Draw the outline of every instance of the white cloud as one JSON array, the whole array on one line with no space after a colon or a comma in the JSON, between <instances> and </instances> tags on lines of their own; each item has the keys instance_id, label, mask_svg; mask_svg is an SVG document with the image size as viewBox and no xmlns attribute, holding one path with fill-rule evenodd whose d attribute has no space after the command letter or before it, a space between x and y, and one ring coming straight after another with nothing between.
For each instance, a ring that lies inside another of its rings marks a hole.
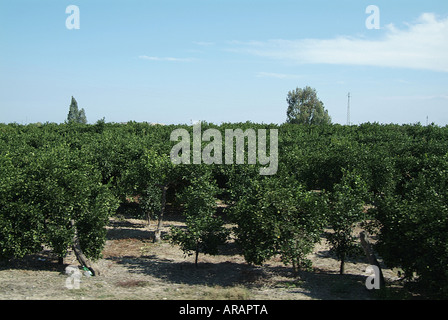
<instances>
[{"instance_id":1,"label":"white cloud","mask_svg":"<svg viewBox=\"0 0 448 320\"><path fill-rule=\"evenodd\" d=\"M296 63L358 65L418 69L448 72L448 18L438 19L433 13L425 13L413 24L406 23L407 29L401 30L390 24L385 27L385 35L379 40L367 40L363 38L349 37L338 37L331 39L272 40L261 42L254 41L245 43L239 42L232 42L236 47L235 51Z\"/></svg>"},{"instance_id":2,"label":"white cloud","mask_svg":"<svg viewBox=\"0 0 448 320\"><path fill-rule=\"evenodd\" d=\"M182 58L166 57L162 57L150 56L143 55L139 56L139 59L154 61L160 61L179 62L190 62L194 60L191 58Z\"/></svg>"}]
</instances>

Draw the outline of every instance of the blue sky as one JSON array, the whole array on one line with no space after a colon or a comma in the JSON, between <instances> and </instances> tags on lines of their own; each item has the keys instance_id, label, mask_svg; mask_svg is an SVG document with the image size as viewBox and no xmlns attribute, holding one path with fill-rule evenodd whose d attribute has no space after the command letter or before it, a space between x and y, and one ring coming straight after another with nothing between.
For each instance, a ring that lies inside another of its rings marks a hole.
<instances>
[{"instance_id":1,"label":"blue sky","mask_svg":"<svg viewBox=\"0 0 448 320\"><path fill-rule=\"evenodd\" d=\"M79 107L85 109L89 124L104 117L107 122L144 121L157 123L174 124L200 120L216 123L231 122L283 123L286 118L286 97L289 90L307 86L315 88L334 122L344 124L347 120L347 92L351 93L351 123L356 124L367 122L394 123L426 123L426 119L439 125L448 125L448 2L444 0L406 1L363 0L315 1L287 0L224 0L158 1L42 0L38 1L0 0L0 123L63 122L67 117L71 96L77 99ZM80 28L69 30L66 26L66 9L70 4L79 7ZM367 29L365 21L371 15L365 11L370 4L379 7L380 29Z\"/></svg>"}]
</instances>

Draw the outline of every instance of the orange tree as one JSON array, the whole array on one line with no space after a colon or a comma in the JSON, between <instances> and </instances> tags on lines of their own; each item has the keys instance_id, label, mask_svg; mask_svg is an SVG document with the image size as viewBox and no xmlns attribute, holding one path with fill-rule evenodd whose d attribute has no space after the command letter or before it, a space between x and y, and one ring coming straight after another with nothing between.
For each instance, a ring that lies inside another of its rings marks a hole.
<instances>
[{"instance_id":1,"label":"orange tree","mask_svg":"<svg viewBox=\"0 0 448 320\"><path fill-rule=\"evenodd\" d=\"M71 223L73 219L82 250L87 258L98 258L105 242L106 231L104 227L108 222L109 215L113 213L117 206L117 201L106 186L102 184L100 176L93 166L83 161L82 155L65 144L61 144L35 148L25 145L12 145L8 147L4 146L0 161L0 190L0 256L4 258L13 257L19 257L40 251L43 245L49 246L60 259L67 253L67 248L73 244L75 230Z\"/></svg>"},{"instance_id":2,"label":"orange tree","mask_svg":"<svg viewBox=\"0 0 448 320\"><path fill-rule=\"evenodd\" d=\"M190 165L183 168L187 171L185 175L188 180L188 182L179 195L179 200L183 207L183 214L187 223L185 228L173 227L170 232L170 241L174 244L178 244L186 254L190 254L195 253L195 265L197 266L199 253L214 255L218 253L219 246L224 244L228 238L229 232L224 226L224 220L217 215L217 199L216 197L218 190L216 183L213 177L211 168L207 165Z\"/></svg>"},{"instance_id":3,"label":"orange tree","mask_svg":"<svg viewBox=\"0 0 448 320\"><path fill-rule=\"evenodd\" d=\"M246 261L258 266L278 253L285 264L291 263L295 271L304 268L309 268L311 263L306 257L313 250L315 243L319 241L326 222L326 202L317 192L307 191L295 181L285 178L279 179L272 177L255 180L246 190L246 191L232 207L230 212L231 220L237 224L234 230L236 241L242 250Z\"/></svg>"},{"instance_id":4,"label":"orange tree","mask_svg":"<svg viewBox=\"0 0 448 320\"><path fill-rule=\"evenodd\" d=\"M344 169L341 182L335 185L332 192L329 195L330 202L329 204L328 225L332 232L327 232L327 239L331 245L331 251L334 252L340 261L340 274L344 273L345 260L350 256L358 254L360 250L356 240L358 238L353 235L354 227L359 223L365 220L365 211L364 206L369 200L369 194L367 190L367 186L359 174L354 171L349 171Z\"/></svg>"},{"instance_id":5,"label":"orange tree","mask_svg":"<svg viewBox=\"0 0 448 320\"><path fill-rule=\"evenodd\" d=\"M412 279L417 275L416 282L421 284L429 293L434 293L441 297L448 297L448 272L446 268L448 264L448 196L447 188L448 176L448 156L439 157L426 155L419 162L423 163L423 168L412 174L412 178L407 177L400 187L400 192L385 195L376 201L376 217L380 224L379 240L376 247L384 259L387 265L393 267L399 267L403 269L405 278Z\"/></svg>"}]
</instances>

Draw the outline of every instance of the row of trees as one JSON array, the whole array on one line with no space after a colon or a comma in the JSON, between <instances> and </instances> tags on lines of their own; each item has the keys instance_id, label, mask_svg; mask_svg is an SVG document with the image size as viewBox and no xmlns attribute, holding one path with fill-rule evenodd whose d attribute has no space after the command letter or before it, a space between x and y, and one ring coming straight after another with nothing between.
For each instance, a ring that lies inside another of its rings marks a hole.
<instances>
[{"instance_id":1,"label":"row of trees","mask_svg":"<svg viewBox=\"0 0 448 320\"><path fill-rule=\"evenodd\" d=\"M131 196L138 196L148 218L162 222L167 202L179 207L185 216L186 228L172 228L169 239L187 253L195 253L197 262L199 253L216 254L231 232L248 263L259 264L276 255L296 270L311 267L307 256L325 233L344 270L344 261L357 250L354 228L363 224L378 240L375 248L389 267L401 267L409 280L417 274L417 280L438 294L447 295L448 274L445 268L448 262L448 220L447 203L448 129L435 126L362 124L358 126L324 125L271 125L248 123L214 125L203 123L202 129L279 129L279 167L276 176L260 176L259 165L174 165L168 156L175 142L170 141L170 133L177 128L192 130L188 125L166 126L132 122L124 125L100 121L93 125L70 124L18 125L0 125L0 257L19 257L40 250L42 243L50 247L61 257L72 243L75 230L70 221L74 221L82 247L88 257L95 258L100 255L105 239L104 226L119 204ZM217 214L217 200L228 205L223 215ZM234 225L232 229L224 228L226 221ZM160 241L160 232L156 232L155 239Z\"/></svg>"},{"instance_id":2,"label":"row of trees","mask_svg":"<svg viewBox=\"0 0 448 320\"><path fill-rule=\"evenodd\" d=\"M326 110L322 101L318 98L316 89L315 89L308 86L304 88L297 88L294 90L288 92L286 100L288 104L287 111L287 118L285 122L295 124L322 125L331 124L331 118ZM68 123L74 123L88 124L84 108L79 109L76 99L72 95L67 120Z\"/></svg>"}]
</instances>

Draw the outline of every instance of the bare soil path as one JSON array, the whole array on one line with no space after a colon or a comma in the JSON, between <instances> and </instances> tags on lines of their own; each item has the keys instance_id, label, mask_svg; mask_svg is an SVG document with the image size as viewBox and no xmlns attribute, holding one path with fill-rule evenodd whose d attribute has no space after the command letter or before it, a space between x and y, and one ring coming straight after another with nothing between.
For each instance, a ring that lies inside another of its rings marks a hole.
<instances>
[{"instance_id":1,"label":"bare soil path","mask_svg":"<svg viewBox=\"0 0 448 320\"><path fill-rule=\"evenodd\" d=\"M261 267L249 266L231 242L224 248L222 254L215 256L200 255L198 269L194 264L194 256L186 257L179 248L166 242L154 243L151 240L154 230L153 226L148 227L145 220L115 217L111 219L108 229L108 239L103 252L103 258L96 262L101 271L100 276L90 277L82 276L78 289L69 289L66 284L69 277L65 272L67 265L79 265L73 253L66 257L62 266L57 264L57 260L48 250L19 260L0 263L0 299L99 299L106 300L113 299L188 300L223 299L242 300L247 299L280 300L341 299L358 300L375 299L379 296L365 287L367 262L365 258L346 262L346 275L339 275L339 262L329 254L328 247L324 239L317 245L311 258L313 262L313 272L301 272L298 277L292 273L292 268L285 266L277 259L273 259ZM164 224L166 233L170 225L183 225L179 217L168 216ZM390 269L383 270L386 281L391 281L397 277Z\"/></svg>"}]
</instances>

